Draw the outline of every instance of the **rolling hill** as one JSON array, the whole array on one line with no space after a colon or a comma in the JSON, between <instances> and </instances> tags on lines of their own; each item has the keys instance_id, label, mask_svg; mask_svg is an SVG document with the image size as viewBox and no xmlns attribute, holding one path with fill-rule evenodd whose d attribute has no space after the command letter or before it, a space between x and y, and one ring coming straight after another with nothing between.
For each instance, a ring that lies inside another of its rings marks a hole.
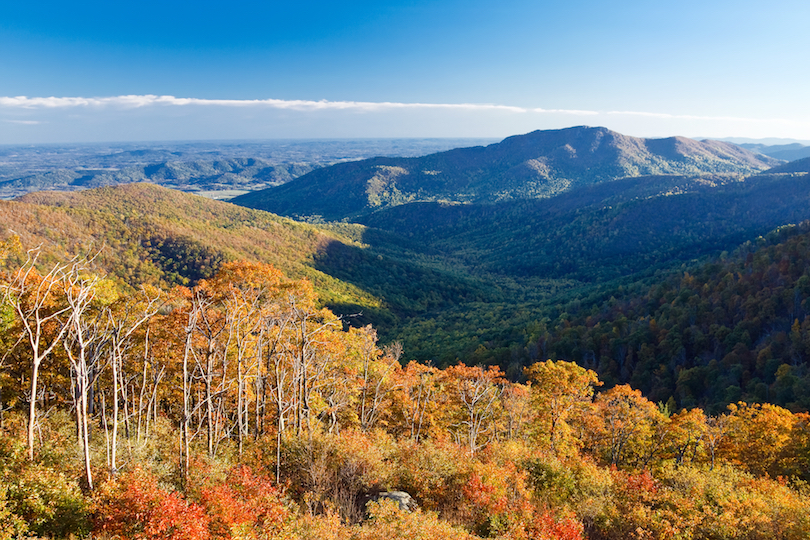
<instances>
[{"instance_id":1,"label":"rolling hill","mask_svg":"<svg viewBox=\"0 0 810 540\"><path fill-rule=\"evenodd\" d=\"M0 240L16 233L26 247L43 245L44 260L65 259L78 253L100 252L97 263L110 277L131 285L145 283L163 286L194 284L197 280L210 277L223 261L243 259L271 263L293 279L307 278L313 282L323 303L356 326L374 322L384 331L392 329L398 319L468 301L493 299L495 293L488 284L437 265L422 264L407 257L384 257L362 241L367 228L361 225L317 226L149 184L137 183L71 192L34 192L14 201L0 201ZM323 262L334 258L337 252L343 264L361 272L365 279L359 280ZM404 249L400 240L388 242L397 252Z\"/></svg>"},{"instance_id":2,"label":"rolling hill","mask_svg":"<svg viewBox=\"0 0 810 540\"><path fill-rule=\"evenodd\" d=\"M246 191L284 183L316 168L316 164L308 163L274 164L263 160L250 158L233 158L220 160L166 161L151 164L125 167L53 169L28 172L0 180L0 195L6 197L43 189L70 191L137 182L149 182L184 191L202 191L237 190Z\"/></svg>"},{"instance_id":3,"label":"rolling hill","mask_svg":"<svg viewBox=\"0 0 810 540\"><path fill-rule=\"evenodd\" d=\"M572 185L551 198L484 197L466 202L429 200L385 205L355 216L361 223L304 224L261 211L192 196L152 185L134 184L68 193L36 193L0 205L0 233L18 232L27 246L44 242L54 255L105 245L100 261L110 274L128 283L149 282L165 285L191 283L212 273L222 261L241 258L271 262L292 277L307 277L314 282L326 304L340 315L362 314L345 319L351 324L375 324L384 343L399 340L404 344L406 357L448 366L459 361L501 365L512 378L520 378L523 365L552 353L596 368L607 381L625 382L636 376L638 386L665 400L676 392L675 375L669 369L650 376L650 363L637 373L612 366L617 354L581 347L565 328L575 317L585 336L589 317L604 313L604 325L613 324L610 313L616 301L628 301L685 270L692 269L784 225L810 219L810 176L799 162L788 171L778 167L759 174L715 173L632 176ZM643 144L658 148L658 155L703 151L712 144L666 139ZM709 399L723 401L725 394L714 386ZM679 365L687 370L703 365L690 360ZM762 161L736 167L765 168ZM365 168L365 161L337 166ZM689 399L703 401L696 389ZM643 141L627 138L624 147ZM661 347L662 358L673 349Z\"/></svg>"},{"instance_id":4,"label":"rolling hill","mask_svg":"<svg viewBox=\"0 0 810 540\"><path fill-rule=\"evenodd\" d=\"M713 141L696 141L680 137L661 139L643 139L622 135L604 128L577 127L560 130L536 131L525 135L515 136L485 147L461 148L417 158L377 158L336 165L314 171L282 186L253 192L231 199L237 204L289 216L319 216L326 220L356 219L386 208L413 202L493 203L507 200L547 198L576 188L623 178L651 175L753 174L778 164L777 160L750 152L732 144Z\"/></svg>"},{"instance_id":5,"label":"rolling hill","mask_svg":"<svg viewBox=\"0 0 810 540\"><path fill-rule=\"evenodd\" d=\"M318 253L331 243L357 244L347 236L262 212L250 210L149 184L127 184L72 193L52 192L31 193L15 201L0 201L0 236L18 235L26 248L42 244L46 259L64 259L78 253L100 252L97 262L110 277L129 284L147 283L166 287L177 284L191 284L214 273L221 262L236 259L258 260L271 263L293 278L308 278L326 295L326 302L342 302L369 308L381 306L380 300L350 285L341 282L312 268Z\"/></svg>"},{"instance_id":6,"label":"rolling hill","mask_svg":"<svg viewBox=\"0 0 810 540\"><path fill-rule=\"evenodd\" d=\"M810 147L799 143L768 145L757 143L744 143L738 145L744 148L751 151L778 159L788 161L793 161L805 158L810 157Z\"/></svg>"}]
</instances>

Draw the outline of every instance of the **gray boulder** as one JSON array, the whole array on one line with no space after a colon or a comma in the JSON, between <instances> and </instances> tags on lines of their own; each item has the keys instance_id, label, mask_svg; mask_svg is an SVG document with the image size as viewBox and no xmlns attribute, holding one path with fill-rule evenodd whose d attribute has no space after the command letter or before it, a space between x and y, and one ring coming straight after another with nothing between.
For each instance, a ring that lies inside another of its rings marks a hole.
<instances>
[{"instance_id":1,"label":"gray boulder","mask_svg":"<svg viewBox=\"0 0 810 540\"><path fill-rule=\"evenodd\" d=\"M414 499L407 492L401 491L385 491L369 497L369 501L373 501L378 502L382 500L389 500L394 502L397 504L400 511L410 512L416 509L418 505Z\"/></svg>"}]
</instances>

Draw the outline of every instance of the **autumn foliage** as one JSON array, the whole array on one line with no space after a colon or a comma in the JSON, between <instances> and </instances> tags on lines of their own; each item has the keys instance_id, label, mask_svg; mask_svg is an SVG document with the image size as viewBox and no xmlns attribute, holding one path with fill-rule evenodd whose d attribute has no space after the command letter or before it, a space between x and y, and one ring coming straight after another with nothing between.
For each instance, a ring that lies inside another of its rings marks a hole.
<instances>
[{"instance_id":1,"label":"autumn foliage","mask_svg":"<svg viewBox=\"0 0 810 540\"><path fill-rule=\"evenodd\" d=\"M90 266L55 272L44 282L28 258L25 275L7 274L0 342L6 350L0 362L3 408L0 423L0 539L29 533L57 537L96 535L140 540L279 539L499 538L505 540L734 539L807 538L810 532L810 497L804 483L810 479L810 416L765 403L736 402L714 415L696 407L673 410L670 403L653 403L630 385L604 385L596 372L563 360L538 362L526 368L523 382L510 381L500 368L460 364L444 369L406 361L398 344L380 347L373 327L350 328L321 304L310 281L289 279L271 265L230 261L192 287L127 291L93 274ZM376 495L389 490L409 492L419 508L405 513ZM46 302L31 304L25 280L52 288ZM44 321L38 333L24 330L25 322Z\"/></svg>"},{"instance_id":2,"label":"autumn foliage","mask_svg":"<svg viewBox=\"0 0 810 540\"><path fill-rule=\"evenodd\" d=\"M97 498L96 517L94 528L100 534L138 540L206 540L210 538L209 527L209 519L200 505L187 501L180 493L162 488L154 476L140 469L136 469L103 486Z\"/></svg>"}]
</instances>

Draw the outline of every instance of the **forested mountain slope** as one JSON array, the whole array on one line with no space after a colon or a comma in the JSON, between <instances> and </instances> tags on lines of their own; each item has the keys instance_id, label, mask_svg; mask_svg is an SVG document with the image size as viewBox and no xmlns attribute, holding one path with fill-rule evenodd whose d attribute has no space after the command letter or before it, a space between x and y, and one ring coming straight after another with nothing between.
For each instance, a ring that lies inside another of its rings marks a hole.
<instances>
[{"instance_id":1,"label":"forested mountain slope","mask_svg":"<svg viewBox=\"0 0 810 540\"><path fill-rule=\"evenodd\" d=\"M254 211L148 184L130 184L71 193L43 192L29 194L16 201L0 201L0 232L5 238L16 233L27 248L42 244L45 257L55 258L99 252L98 262L111 276L129 285L144 283L156 285L190 284L214 274L222 262L235 259L258 260L274 264L290 276L310 278L330 302L336 299L374 306L380 301L311 267L319 251L332 242L354 243L348 237L267 213Z\"/></svg>"},{"instance_id":2,"label":"forested mountain slope","mask_svg":"<svg viewBox=\"0 0 810 540\"><path fill-rule=\"evenodd\" d=\"M736 181L721 177L651 177L629 178L570 191L549 199L513 201L490 205L477 204L449 205L438 203L411 203L377 212L362 219L363 224L389 231L456 257L477 268L506 275L577 279L587 281L611 279L728 249L781 225L810 219L810 174L762 174Z\"/></svg>"},{"instance_id":3,"label":"forested mountain slope","mask_svg":"<svg viewBox=\"0 0 810 540\"><path fill-rule=\"evenodd\" d=\"M715 257L786 223L809 219L810 174L762 174L739 181L724 177L638 177L573 190L551 199L483 205L410 204L380 212L368 219L369 226L345 224L318 227L153 186L137 184L67 194L51 193L30 194L19 201L3 203L3 234L18 233L26 246L45 242L53 254L104 247L99 261L123 282L190 283L213 274L223 261L243 259L271 262L293 277L309 277L322 292L324 303L342 314L363 313L351 324L375 323L385 341L401 340L407 357L449 366L459 361L500 365L513 378L520 377L522 366L545 357L573 360L596 370L608 384L630 382L651 397L678 407L697 404L714 410L737 398L771 400L794 409L807 409L810 401L802 392L772 389L779 366L790 363L791 375L803 381L804 351L795 344L764 349L797 320L802 332L804 291L796 285L803 274L803 248L776 247L790 251L767 254L769 261L788 261L797 275L777 276L780 292L761 293L750 285L724 313L710 300L710 311L681 316L678 329L668 329L653 305L667 294L669 278L682 267L701 278L698 284L712 288L712 271L693 269L701 257ZM741 267L722 274L751 272L744 260L723 258ZM787 228L778 239L798 238L799 229ZM758 309L770 316L751 326L750 320ZM697 346L691 340L696 324L704 337ZM698 375L703 386L691 388L685 380ZM760 365L739 359L765 354ZM657 321L659 332L648 330L650 318ZM625 335L621 320L635 321ZM768 304L785 295L799 299ZM619 310L613 296L630 306ZM749 243L741 257L754 250Z\"/></svg>"},{"instance_id":4,"label":"forested mountain slope","mask_svg":"<svg viewBox=\"0 0 810 540\"><path fill-rule=\"evenodd\" d=\"M376 158L319 169L285 185L244 195L233 199L234 203L290 216L320 216L327 220L354 219L381 209L410 202L441 201L489 203L505 200L549 197L574 188L632 176L652 175L747 174L758 172L777 164L777 160L745 150L731 144L714 141L700 142L680 137L661 139L643 139L622 135L604 128L576 127L559 130L538 131L508 138L499 143L484 147L462 148L416 158Z\"/></svg>"},{"instance_id":5,"label":"forested mountain slope","mask_svg":"<svg viewBox=\"0 0 810 540\"><path fill-rule=\"evenodd\" d=\"M775 167L765 172L774 174L795 173L810 173L810 157L800 159L781 165Z\"/></svg>"},{"instance_id":6,"label":"forested mountain slope","mask_svg":"<svg viewBox=\"0 0 810 540\"><path fill-rule=\"evenodd\" d=\"M793 410L810 410L810 231L810 224L805 223L798 227L786 227L752 243L746 243L730 256L720 257L655 283L646 292L618 301L614 299L597 306L560 315L540 338L542 348L549 356L574 360L597 370L609 383L626 382L642 390L650 399L666 402L669 398L677 408L700 406L716 412L737 401L775 403Z\"/></svg>"},{"instance_id":7,"label":"forested mountain slope","mask_svg":"<svg viewBox=\"0 0 810 540\"><path fill-rule=\"evenodd\" d=\"M312 281L324 303L356 325L374 322L389 330L399 316L410 315L466 301L492 299L494 292L490 285L440 266L419 264L408 257L384 257L363 241L366 229L362 224L322 227L296 222L289 219L148 184L130 184L71 193L45 192L29 194L15 201L0 201L0 237L18 234L26 247L43 244L44 254L52 259L99 251L98 263L112 276L127 284L149 283L157 285L190 284L212 275L222 262L242 259L272 264L292 278L306 277ZM386 243L398 254L409 244L392 237ZM353 269L349 274L323 262L328 259L334 261L337 253L342 266ZM364 280L350 279L360 271Z\"/></svg>"}]
</instances>

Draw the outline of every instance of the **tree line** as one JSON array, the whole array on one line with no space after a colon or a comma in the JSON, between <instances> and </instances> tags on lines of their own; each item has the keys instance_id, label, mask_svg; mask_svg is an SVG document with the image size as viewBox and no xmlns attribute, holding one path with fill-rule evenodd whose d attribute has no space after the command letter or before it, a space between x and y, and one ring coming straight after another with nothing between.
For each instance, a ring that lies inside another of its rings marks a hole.
<instances>
[{"instance_id":1,"label":"tree line","mask_svg":"<svg viewBox=\"0 0 810 540\"><path fill-rule=\"evenodd\" d=\"M546 538L622 538L638 516L621 514L628 508L649 513L650 538L677 529L683 538L704 537L689 515L661 513L685 487L664 490L682 475L695 485L713 481L735 496L745 493L778 512L810 505L796 482L806 481L810 448L809 415L766 404L735 403L722 414L708 415L698 408L675 410L652 402L626 384L604 389L596 372L564 360L538 362L525 369L525 382L510 382L499 368L459 364L444 369L408 361L398 343L380 348L373 327L352 328L321 305L309 280L290 280L271 265L241 261L222 264L216 274L190 287L129 289L97 272L92 255L43 266L37 249L25 251L13 239L4 245L2 348L3 476L10 487L0 507L0 523L41 534L53 534L25 496L25 475L61 467L73 474L61 496L72 493L92 523L83 530L143 538L314 537L330 529L336 538L370 537L396 526L460 537ZM369 525L355 525L363 516L363 495L390 488L408 489L426 512L405 518L380 507ZM740 509L707 502L700 519L740 519ZM760 509L762 518L750 538L765 538L779 515ZM73 428L61 440L75 450L49 446L69 413ZM159 513L147 518L154 505L174 508L173 526ZM144 529L125 529L141 519ZM240 517L224 508L243 508Z\"/></svg>"}]
</instances>

